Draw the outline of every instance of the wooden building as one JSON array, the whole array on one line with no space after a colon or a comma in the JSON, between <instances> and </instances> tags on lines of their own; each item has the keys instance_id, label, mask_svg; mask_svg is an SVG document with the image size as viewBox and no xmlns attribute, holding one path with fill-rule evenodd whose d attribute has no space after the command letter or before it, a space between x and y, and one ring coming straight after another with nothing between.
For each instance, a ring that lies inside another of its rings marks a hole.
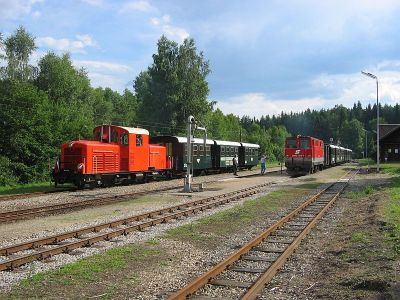
<instances>
[{"instance_id":1,"label":"wooden building","mask_svg":"<svg viewBox=\"0 0 400 300\"><path fill-rule=\"evenodd\" d=\"M384 162L386 161L386 157L388 162L393 161L400 161L400 124L379 124L380 142L380 151L381 161Z\"/></svg>"}]
</instances>

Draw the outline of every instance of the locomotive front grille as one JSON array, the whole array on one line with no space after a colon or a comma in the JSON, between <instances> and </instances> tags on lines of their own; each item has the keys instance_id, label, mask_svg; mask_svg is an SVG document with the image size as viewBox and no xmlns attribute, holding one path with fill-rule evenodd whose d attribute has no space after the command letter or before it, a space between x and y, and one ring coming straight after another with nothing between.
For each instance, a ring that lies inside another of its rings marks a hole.
<instances>
[{"instance_id":1,"label":"locomotive front grille","mask_svg":"<svg viewBox=\"0 0 400 300\"><path fill-rule=\"evenodd\" d=\"M80 148L65 148L64 151L64 157L62 157L61 162L61 169L66 170L75 171L78 165L85 162L85 158L82 154L82 149Z\"/></svg>"}]
</instances>

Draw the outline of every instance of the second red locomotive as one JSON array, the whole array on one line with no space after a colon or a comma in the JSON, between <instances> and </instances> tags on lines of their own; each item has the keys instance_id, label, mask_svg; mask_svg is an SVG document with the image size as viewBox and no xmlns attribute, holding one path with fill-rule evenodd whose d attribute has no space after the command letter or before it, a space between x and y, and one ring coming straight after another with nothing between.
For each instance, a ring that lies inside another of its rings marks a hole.
<instances>
[{"instance_id":1,"label":"second red locomotive","mask_svg":"<svg viewBox=\"0 0 400 300\"><path fill-rule=\"evenodd\" d=\"M323 141L313 137L307 136L294 136L292 137L287 137L285 143L285 165L287 169L287 173L291 175L305 175L327 167L350 161L351 160L352 150L329 144L324 144Z\"/></svg>"}]
</instances>

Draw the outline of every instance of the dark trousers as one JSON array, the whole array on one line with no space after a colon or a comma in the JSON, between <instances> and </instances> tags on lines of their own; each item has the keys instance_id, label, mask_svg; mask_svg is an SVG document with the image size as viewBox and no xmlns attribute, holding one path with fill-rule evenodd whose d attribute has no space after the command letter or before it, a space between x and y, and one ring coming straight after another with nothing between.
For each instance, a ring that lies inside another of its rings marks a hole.
<instances>
[{"instance_id":1,"label":"dark trousers","mask_svg":"<svg viewBox=\"0 0 400 300\"><path fill-rule=\"evenodd\" d=\"M237 175L237 168L238 170L237 165L233 165L233 171L234 175Z\"/></svg>"}]
</instances>

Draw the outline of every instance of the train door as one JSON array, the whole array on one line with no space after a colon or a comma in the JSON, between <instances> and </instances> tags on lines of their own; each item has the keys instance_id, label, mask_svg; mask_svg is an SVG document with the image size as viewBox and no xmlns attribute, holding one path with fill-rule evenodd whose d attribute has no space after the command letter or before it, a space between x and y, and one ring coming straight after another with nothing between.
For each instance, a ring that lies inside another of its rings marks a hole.
<instances>
[{"instance_id":1,"label":"train door","mask_svg":"<svg viewBox=\"0 0 400 300\"><path fill-rule=\"evenodd\" d=\"M122 132L120 135L119 139L120 147L120 165L121 171L128 171L129 169L129 134L125 132Z\"/></svg>"}]
</instances>

